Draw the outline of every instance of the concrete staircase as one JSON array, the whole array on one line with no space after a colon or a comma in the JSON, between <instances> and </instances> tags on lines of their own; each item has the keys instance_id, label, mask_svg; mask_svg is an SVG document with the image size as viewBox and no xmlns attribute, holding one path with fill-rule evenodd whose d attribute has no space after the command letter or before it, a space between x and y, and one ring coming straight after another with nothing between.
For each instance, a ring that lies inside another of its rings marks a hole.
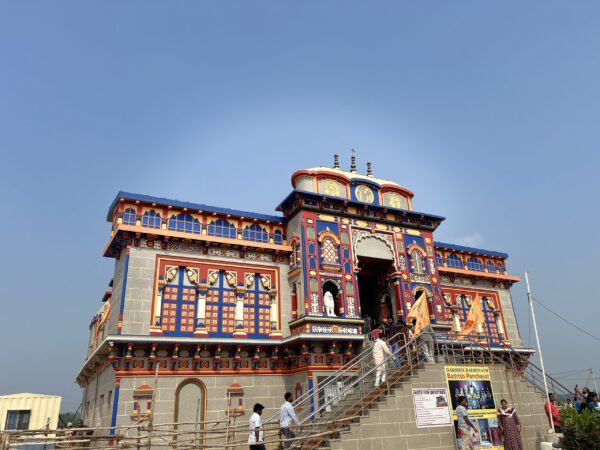
<instances>
[{"instance_id":1,"label":"concrete staircase","mask_svg":"<svg viewBox=\"0 0 600 450\"><path fill-rule=\"evenodd\" d=\"M456 449L453 427L425 428L420 429L416 427L412 394L412 388L438 388L446 386L443 364L427 364L416 368L413 373L395 380L390 379L390 390L381 389L378 395L374 393L363 412L363 416L344 426L335 434L323 441L318 448L336 450L367 450ZM544 397L536 387L500 364L491 365L493 381L492 385L497 403L503 397L514 405L523 425L522 434L524 448L531 450L540 449L548 424L543 408ZM312 448L308 442L303 448Z\"/></svg>"}]
</instances>

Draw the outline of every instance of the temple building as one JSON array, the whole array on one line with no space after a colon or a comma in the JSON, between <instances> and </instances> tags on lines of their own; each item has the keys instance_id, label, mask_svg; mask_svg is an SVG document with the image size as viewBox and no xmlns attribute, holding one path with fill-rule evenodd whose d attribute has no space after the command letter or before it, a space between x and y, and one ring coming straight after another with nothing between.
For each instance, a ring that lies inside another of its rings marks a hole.
<instances>
[{"instance_id":1,"label":"temple building","mask_svg":"<svg viewBox=\"0 0 600 450\"><path fill-rule=\"evenodd\" d=\"M337 156L333 166L298 170L291 177L292 189L270 215L119 191L108 210L107 221L113 224L103 256L114 259L114 275L91 322L87 357L76 378L83 391L83 420L90 426L122 426L150 418L156 423L218 420L229 414L250 415L254 402L261 402L272 412L281 405L283 393L290 390L297 397L319 383L359 352L365 338L365 317L382 322L405 318L417 298L425 294L433 329L440 332L459 331L473 302L482 302L486 324L477 331L488 337L493 347L519 349L522 345L513 310L510 289L520 278L507 274L507 254L435 241L434 232L446 218L413 210L413 192L394 182L373 177L370 166L364 175L357 171L354 157L349 171L340 169Z\"/></svg>"}]
</instances>

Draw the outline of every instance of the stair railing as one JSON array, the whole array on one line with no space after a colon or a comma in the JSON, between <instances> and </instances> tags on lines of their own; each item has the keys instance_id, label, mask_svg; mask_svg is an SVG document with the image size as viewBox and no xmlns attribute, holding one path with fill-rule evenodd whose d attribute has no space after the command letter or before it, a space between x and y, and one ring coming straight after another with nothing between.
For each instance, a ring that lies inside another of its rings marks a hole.
<instances>
[{"instance_id":1,"label":"stair railing","mask_svg":"<svg viewBox=\"0 0 600 450\"><path fill-rule=\"evenodd\" d=\"M419 353L416 349L416 342L412 340L395 349L391 356L386 355L382 363L377 366L373 363L369 365L365 364L361 365L358 371L353 373L352 376L340 381L338 376L321 384L328 387L334 382L338 383L336 395L325 399L316 406L309 415L300 420L302 425L311 424L299 433L299 437L305 437L305 439L295 442L290 448L304 448L311 436L319 435L328 425L332 435L337 429L331 429L330 425L332 420L343 418L349 415L362 415L369 406L372 399L367 399L369 395L389 394L390 383L382 383L383 389L376 387L374 383L376 374L379 368L383 366L387 381L399 370L404 369L406 375L411 374L418 363ZM315 446L325 438L316 438L317 442L308 445L308 449ZM369 356L372 362L372 349L369 347Z\"/></svg>"},{"instance_id":2,"label":"stair railing","mask_svg":"<svg viewBox=\"0 0 600 450\"><path fill-rule=\"evenodd\" d=\"M343 390L347 391L344 380L348 378L355 378L357 373L366 365L372 361L372 333L368 333L365 338L365 345L360 353L354 357L340 368L328 376L328 380L323 383L318 383L317 386L307 390L303 395L294 400L292 404L300 421L302 422L312 415L315 403L320 397L329 397L331 392L339 391L338 383L342 383ZM404 339L404 334L400 332L393 336L387 341L389 345L398 344ZM264 422L265 424L279 421L279 413L277 413Z\"/></svg>"},{"instance_id":3,"label":"stair railing","mask_svg":"<svg viewBox=\"0 0 600 450\"><path fill-rule=\"evenodd\" d=\"M474 364L491 363L489 364L499 363L521 376L542 393L545 393L542 370L521 353L510 347L494 347L491 337L487 335L476 335L462 336L459 340L457 334L449 333L435 333L437 353L445 355L446 362ZM546 373L546 379L549 391L562 396L572 397L572 391Z\"/></svg>"}]
</instances>

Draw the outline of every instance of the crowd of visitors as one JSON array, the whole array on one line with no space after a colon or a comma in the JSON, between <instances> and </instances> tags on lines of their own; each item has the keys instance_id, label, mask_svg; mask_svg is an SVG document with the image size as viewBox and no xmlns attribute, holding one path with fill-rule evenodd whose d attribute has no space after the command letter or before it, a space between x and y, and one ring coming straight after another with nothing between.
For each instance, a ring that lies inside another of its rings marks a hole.
<instances>
[{"instance_id":1,"label":"crowd of visitors","mask_svg":"<svg viewBox=\"0 0 600 450\"><path fill-rule=\"evenodd\" d=\"M600 413L600 399L597 393L591 391L587 386L580 390L577 384L573 392L573 399L567 399L563 405L559 405L559 404L554 393L549 393L548 400L545 404L544 408L549 421L553 426L555 432L559 433L561 432L560 421L561 417L560 412L560 407L567 408L574 408L579 414L586 410L595 413Z\"/></svg>"}]
</instances>

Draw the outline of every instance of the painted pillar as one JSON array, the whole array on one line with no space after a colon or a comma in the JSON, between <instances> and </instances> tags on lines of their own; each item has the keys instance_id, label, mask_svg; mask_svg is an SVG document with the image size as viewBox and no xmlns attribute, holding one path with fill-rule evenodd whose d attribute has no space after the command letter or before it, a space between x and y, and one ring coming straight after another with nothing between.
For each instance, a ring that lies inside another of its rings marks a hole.
<instances>
[{"instance_id":1,"label":"painted pillar","mask_svg":"<svg viewBox=\"0 0 600 450\"><path fill-rule=\"evenodd\" d=\"M208 331L207 331L205 322L206 318L206 297L209 286L208 283L196 283L197 295L196 318L194 337L204 337L208 336Z\"/></svg>"},{"instance_id":2,"label":"painted pillar","mask_svg":"<svg viewBox=\"0 0 600 450\"><path fill-rule=\"evenodd\" d=\"M402 300L401 277L401 272L394 272L389 277L392 284L395 297L397 310L398 318L405 317L403 304Z\"/></svg>"},{"instance_id":3,"label":"painted pillar","mask_svg":"<svg viewBox=\"0 0 600 450\"><path fill-rule=\"evenodd\" d=\"M270 305L270 310L271 332L269 335L270 338L281 338L282 336L279 323L279 310L277 300L277 289L269 289Z\"/></svg>"},{"instance_id":4,"label":"painted pillar","mask_svg":"<svg viewBox=\"0 0 600 450\"><path fill-rule=\"evenodd\" d=\"M296 283L292 283L291 291L291 295L292 315L292 319L296 319L298 317L298 313L297 308L298 308L297 301L297 288Z\"/></svg>"},{"instance_id":5,"label":"painted pillar","mask_svg":"<svg viewBox=\"0 0 600 450\"><path fill-rule=\"evenodd\" d=\"M459 333L461 330L460 315L460 311L458 307L453 307L452 309L453 317L455 332Z\"/></svg>"},{"instance_id":6,"label":"painted pillar","mask_svg":"<svg viewBox=\"0 0 600 450\"><path fill-rule=\"evenodd\" d=\"M504 327L502 322L502 318L498 312L497 311L494 315L495 320L499 336L499 339L503 341L504 340L506 339Z\"/></svg>"},{"instance_id":7,"label":"painted pillar","mask_svg":"<svg viewBox=\"0 0 600 450\"><path fill-rule=\"evenodd\" d=\"M154 314L154 320L153 324L156 329L161 330L161 312L163 295L165 283L164 280L159 280L158 283L157 295L155 300L154 309L153 316Z\"/></svg>"},{"instance_id":8,"label":"painted pillar","mask_svg":"<svg viewBox=\"0 0 600 450\"><path fill-rule=\"evenodd\" d=\"M247 337L247 333L244 329L244 298L247 291L246 287L242 285L238 285L235 289L236 299L235 309L234 313L235 325L235 330L232 337Z\"/></svg>"}]
</instances>

